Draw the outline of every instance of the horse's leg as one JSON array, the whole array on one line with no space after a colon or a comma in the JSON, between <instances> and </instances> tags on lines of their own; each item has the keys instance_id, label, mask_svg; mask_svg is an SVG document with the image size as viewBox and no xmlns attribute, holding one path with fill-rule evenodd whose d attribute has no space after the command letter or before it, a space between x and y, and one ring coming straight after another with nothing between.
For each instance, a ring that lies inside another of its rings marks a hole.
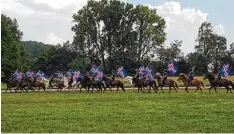
<instances>
[{"instance_id":1,"label":"horse's leg","mask_svg":"<svg viewBox=\"0 0 234 134\"><path fill-rule=\"evenodd\" d=\"M190 92L188 90L188 86L186 86L185 91L188 92Z\"/></svg>"},{"instance_id":2,"label":"horse's leg","mask_svg":"<svg viewBox=\"0 0 234 134\"><path fill-rule=\"evenodd\" d=\"M38 91L39 93L40 90L40 85Z\"/></svg>"},{"instance_id":3,"label":"horse's leg","mask_svg":"<svg viewBox=\"0 0 234 134\"><path fill-rule=\"evenodd\" d=\"M119 86L117 86L116 94L118 92L119 88Z\"/></svg>"},{"instance_id":4,"label":"horse's leg","mask_svg":"<svg viewBox=\"0 0 234 134\"><path fill-rule=\"evenodd\" d=\"M164 94L164 91L162 89L163 86L161 84L161 90Z\"/></svg>"},{"instance_id":5,"label":"horse's leg","mask_svg":"<svg viewBox=\"0 0 234 134\"><path fill-rule=\"evenodd\" d=\"M214 89L217 94L216 88L215 86Z\"/></svg>"},{"instance_id":6,"label":"horse's leg","mask_svg":"<svg viewBox=\"0 0 234 134\"><path fill-rule=\"evenodd\" d=\"M196 93L199 88L198 86L196 90L195 91Z\"/></svg>"},{"instance_id":7,"label":"horse's leg","mask_svg":"<svg viewBox=\"0 0 234 134\"><path fill-rule=\"evenodd\" d=\"M171 86L169 84L169 94L171 91Z\"/></svg>"},{"instance_id":8,"label":"horse's leg","mask_svg":"<svg viewBox=\"0 0 234 134\"><path fill-rule=\"evenodd\" d=\"M210 91L212 87L212 85L209 89L209 93L212 91ZM215 90L216 92L216 88L214 88Z\"/></svg>"},{"instance_id":9,"label":"horse's leg","mask_svg":"<svg viewBox=\"0 0 234 134\"><path fill-rule=\"evenodd\" d=\"M112 93L112 90L110 86L109 88Z\"/></svg>"},{"instance_id":10,"label":"horse's leg","mask_svg":"<svg viewBox=\"0 0 234 134\"><path fill-rule=\"evenodd\" d=\"M151 90L151 86L150 85L148 92L149 94Z\"/></svg>"},{"instance_id":11,"label":"horse's leg","mask_svg":"<svg viewBox=\"0 0 234 134\"><path fill-rule=\"evenodd\" d=\"M228 84L226 87L227 91L226 93L228 93L229 89L229 88Z\"/></svg>"},{"instance_id":12,"label":"horse's leg","mask_svg":"<svg viewBox=\"0 0 234 134\"><path fill-rule=\"evenodd\" d=\"M171 85L176 92L177 92L177 88L176 88L174 83L171 84Z\"/></svg>"}]
</instances>

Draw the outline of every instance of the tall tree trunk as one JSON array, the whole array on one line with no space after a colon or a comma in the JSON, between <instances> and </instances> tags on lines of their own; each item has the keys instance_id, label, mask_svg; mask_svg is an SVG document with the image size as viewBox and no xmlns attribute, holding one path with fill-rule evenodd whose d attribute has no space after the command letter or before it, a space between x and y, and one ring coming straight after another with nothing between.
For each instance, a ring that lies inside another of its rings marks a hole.
<instances>
[{"instance_id":1,"label":"tall tree trunk","mask_svg":"<svg viewBox=\"0 0 234 134\"><path fill-rule=\"evenodd\" d=\"M109 70L108 70L109 72L112 68L112 52L111 39L111 35L109 31L108 34L108 41L109 55Z\"/></svg>"},{"instance_id":2,"label":"tall tree trunk","mask_svg":"<svg viewBox=\"0 0 234 134\"><path fill-rule=\"evenodd\" d=\"M139 43L138 46L139 44L138 49L138 63L141 59L141 48L143 40L142 38L143 32L143 21L142 19L140 23L140 27L139 30L140 28L139 39Z\"/></svg>"},{"instance_id":3,"label":"tall tree trunk","mask_svg":"<svg viewBox=\"0 0 234 134\"><path fill-rule=\"evenodd\" d=\"M106 72L106 68L104 56L104 52L103 51L101 55L103 67L104 68L104 72Z\"/></svg>"}]
</instances>

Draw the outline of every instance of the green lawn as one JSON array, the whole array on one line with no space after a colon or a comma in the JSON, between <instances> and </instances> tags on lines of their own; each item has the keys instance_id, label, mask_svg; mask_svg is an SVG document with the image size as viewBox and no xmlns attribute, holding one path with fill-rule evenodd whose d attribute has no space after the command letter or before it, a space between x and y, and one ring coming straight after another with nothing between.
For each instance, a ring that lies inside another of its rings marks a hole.
<instances>
[{"instance_id":1,"label":"green lawn","mask_svg":"<svg viewBox=\"0 0 234 134\"><path fill-rule=\"evenodd\" d=\"M108 92L104 93L55 92L48 92L12 93L2 93L2 112L1 116L2 122L2 132L28 132L65 132L128 132L130 133L141 132L218 132L222 133L229 132L234 132L234 94L225 93L225 90L220 90L217 94L213 92L209 94L207 90L205 93L195 93L192 91L189 93L182 92L178 93L140 93L136 93L129 91L125 93L112 93Z\"/></svg>"}]
</instances>

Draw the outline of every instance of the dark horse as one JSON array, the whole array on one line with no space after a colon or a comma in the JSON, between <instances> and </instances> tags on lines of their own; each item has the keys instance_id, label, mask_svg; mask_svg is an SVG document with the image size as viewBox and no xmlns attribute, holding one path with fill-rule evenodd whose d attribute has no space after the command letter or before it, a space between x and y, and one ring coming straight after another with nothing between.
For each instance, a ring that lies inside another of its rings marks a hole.
<instances>
[{"instance_id":1,"label":"dark horse","mask_svg":"<svg viewBox=\"0 0 234 134\"><path fill-rule=\"evenodd\" d=\"M77 81L80 82L81 85L80 90L81 93L81 89L84 88L85 88L86 91L89 92L89 90L92 86L93 82L92 81L89 77L85 75L83 79L79 77Z\"/></svg>"},{"instance_id":2,"label":"dark horse","mask_svg":"<svg viewBox=\"0 0 234 134\"><path fill-rule=\"evenodd\" d=\"M21 90L23 91L26 87L26 92L28 92L28 89L31 89L31 91L34 91L33 87L33 83L30 78L26 77L23 76L22 80L19 84L16 90L17 92L19 88Z\"/></svg>"},{"instance_id":3,"label":"dark horse","mask_svg":"<svg viewBox=\"0 0 234 134\"><path fill-rule=\"evenodd\" d=\"M225 79L220 79L222 80L215 79L215 78L212 74L208 73L207 73L203 79L208 79L211 87L210 86L209 91L210 93L210 89L213 88L214 88L215 92L217 93L216 89L217 85L219 87L225 87L227 90L227 94L228 92L229 90L231 94L232 93L231 88L229 86L229 85L232 86L232 89L234 89L234 83L233 85L232 81Z\"/></svg>"},{"instance_id":4,"label":"dark horse","mask_svg":"<svg viewBox=\"0 0 234 134\"><path fill-rule=\"evenodd\" d=\"M105 91L106 89L104 83L101 81L95 81L94 75L92 78L92 91L93 93L93 89L96 88L99 93L99 89L102 93L102 87L103 87Z\"/></svg>"},{"instance_id":5,"label":"dark horse","mask_svg":"<svg viewBox=\"0 0 234 134\"><path fill-rule=\"evenodd\" d=\"M177 89L179 89L178 86L177 82L171 79L168 79L164 82L166 83L164 84L169 86L169 92L170 94L171 88L172 86L177 93ZM161 75L157 73L155 76L155 77L157 80L159 87L161 87L161 91L164 92L162 89L163 85L164 86L162 82L163 78Z\"/></svg>"},{"instance_id":6,"label":"dark horse","mask_svg":"<svg viewBox=\"0 0 234 134\"><path fill-rule=\"evenodd\" d=\"M156 93L158 88L155 81L153 80L146 80L144 81L136 77L134 77L132 78L133 84L135 84L136 87L138 87L138 93L140 88L142 93L143 92L142 89L143 88L147 86L149 86L149 91L148 92L149 94L151 90L151 86L153 88Z\"/></svg>"},{"instance_id":7,"label":"dark horse","mask_svg":"<svg viewBox=\"0 0 234 134\"><path fill-rule=\"evenodd\" d=\"M7 90L10 90L11 93L11 89L15 87L18 87L19 85L19 81L13 78L11 74L11 76L10 79L5 78L7 79L2 79L2 81L4 84L5 82L7 87L5 92L7 92Z\"/></svg>"},{"instance_id":8,"label":"dark horse","mask_svg":"<svg viewBox=\"0 0 234 134\"><path fill-rule=\"evenodd\" d=\"M114 80L114 78L112 79L108 78L104 76L103 75L102 81L104 81L106 85L106 87L110 89L112 93L111 87L115 87L116 85L117 89L116 94L118 91L120 86L125 93L124 85L123 82L122 82L119 80ZM105 88L104 92L106 90Z\"/></svg>"},{"instance_id":9,"label":"dark horse","mask_svg":"<svg viewBox=\"0 0 234 134\"><path fill-rule=\"evenodd\" d=\"M35 87L39 87L38 91L40 91L41 86L44 90L45 92L45 84L41 82L36 81L36 77L34 77L34 79L32 83L32 86Z\"/></svg>"}]
</instances>

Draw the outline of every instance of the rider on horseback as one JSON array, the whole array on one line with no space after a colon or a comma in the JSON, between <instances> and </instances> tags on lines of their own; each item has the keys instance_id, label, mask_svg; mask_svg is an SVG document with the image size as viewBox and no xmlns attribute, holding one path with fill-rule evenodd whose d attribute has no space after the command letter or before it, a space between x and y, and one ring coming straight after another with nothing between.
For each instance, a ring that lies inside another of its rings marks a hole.
<instances>
[{"instance_id":1,"label":"rider on horseback","mask_svg":"<svg viewBox=\"0 0 234 134\"><path fill-rule=\"evenodd\" d=\"M221 80L221 72L220 71L221 67L218 67L218 69L216 73L216 76L217 80Z\"/></svg>"},{"instance_id":2,"label":"rider on horseback","mask_svg":"<svg viewBox=\"0 0 234 134\"><path fill-rule=\"evenodd\" d=\"M191 69L191 70L189 74L189 85L191 86L192 85L192 81L193 79L195 66L194 65Z\"/></svg>"},{"instance_id":3,"label":"rider on horseback","mask_svg":"<svg viewBox=\"0 0 234 134\"><path fill-rule=\"evenodd\" d=\"M164 87L165 84L166 79L167 81L167 73L166 69L164 69L162 74L163 78L162 84Z\"/></svg>"},{"instance_id":4,"label":"rider on horseback","mask_svg":"<svg viewBox=\"0 0 234 134\"><path fill-rule=\"evenodd\" d=\"M115 81L115 74L113 68L112 71L112 81Z\"/></svg>"}]
</instances>

